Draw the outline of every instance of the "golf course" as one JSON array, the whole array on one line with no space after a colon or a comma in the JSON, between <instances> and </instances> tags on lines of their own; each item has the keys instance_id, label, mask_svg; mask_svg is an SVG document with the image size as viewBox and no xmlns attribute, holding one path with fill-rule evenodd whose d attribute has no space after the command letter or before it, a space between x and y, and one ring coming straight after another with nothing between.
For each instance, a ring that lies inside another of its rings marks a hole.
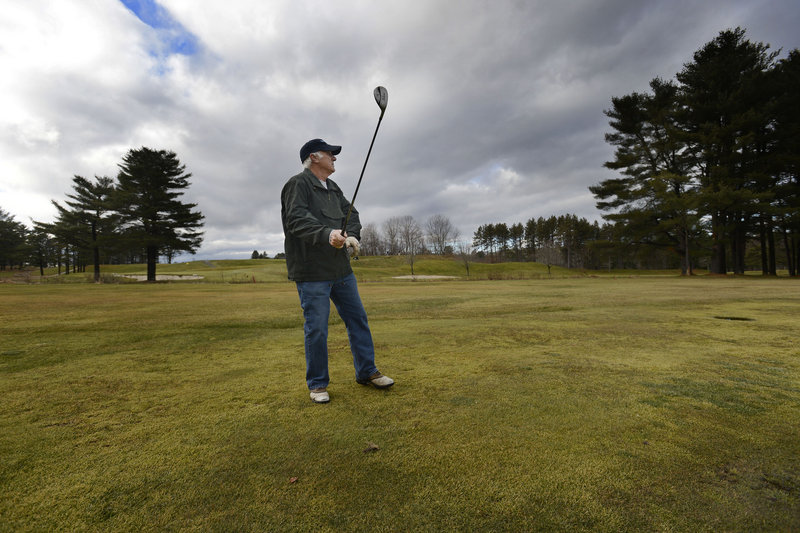
<instances>
[{"instance_id":1,"label":"golf course","mask_svg":"<svg viewBox=\"0 0 800 533\"><path fill-rule=\"evenodd\" d=\"M413 280L403 257L367 257L353 263L375 342L377 367L397 383L384 391L355 383L345 327L334 311L330 318L330 404L312 404L304 381L303 322L297 291L280 260L204 261L158 266L158 274L180 276L179 281L144 283L125 277L145 274L145 265L103 266L103 283L91 283L91 273L2 273L0 287L0 531L319 531L800 531L800 280L782 276L679 276L677 272L576 271L530 263L470 264L445 259L419 258Z\"/></svg>"}]
</instances>

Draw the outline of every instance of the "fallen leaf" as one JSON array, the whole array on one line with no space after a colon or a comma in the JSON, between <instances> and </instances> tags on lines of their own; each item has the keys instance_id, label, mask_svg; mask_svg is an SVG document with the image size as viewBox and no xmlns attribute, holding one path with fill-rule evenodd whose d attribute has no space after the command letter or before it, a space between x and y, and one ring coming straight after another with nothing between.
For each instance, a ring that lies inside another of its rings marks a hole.
<instances>
[{"instance_id":1,"label":"fallen leaf","mask_svg":"<svg viewBox=\"0 0 800 533\"><path fill-rule=\"evenodd\" d=\"M289 481L290 484L294 483L298 481L298 477L291 477Z\"/></svg>"}]
</instances>

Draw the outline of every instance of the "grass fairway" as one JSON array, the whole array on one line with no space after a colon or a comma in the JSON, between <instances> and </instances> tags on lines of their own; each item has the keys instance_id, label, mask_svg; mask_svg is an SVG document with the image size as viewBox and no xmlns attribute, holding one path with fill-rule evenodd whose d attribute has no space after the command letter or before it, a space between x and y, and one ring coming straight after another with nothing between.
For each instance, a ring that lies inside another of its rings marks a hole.
<instances>
[{"instance_id":1,"label":"grass fairway","mask_svg":"<svg viewBox=\"0 0 800 533\"><path fill-rule=\"evenodd\" d=\"M582 530L605 531L788 531L800 529L800 354L797 332L800 315L800 285L792 279L651 277L478 281L361 283L361 291L375 337L379 368L398 382L391 390L380 391L356 385L343 324L331 317L331 404L312 405L305 386L301 313L295 287L287 282L238 284L92 284L0 285L0 493L0 530L7 531L478 531Z\"/></svg>"}]
</instances>

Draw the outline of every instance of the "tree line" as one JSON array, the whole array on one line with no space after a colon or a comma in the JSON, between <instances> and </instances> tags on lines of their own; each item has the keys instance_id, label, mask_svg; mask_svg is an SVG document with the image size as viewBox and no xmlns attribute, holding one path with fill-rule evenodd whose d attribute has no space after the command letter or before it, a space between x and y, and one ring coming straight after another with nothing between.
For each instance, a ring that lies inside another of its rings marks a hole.
<instances>
[{"instance_id":1,"label":"tree line","mask_svg":"<svg viewBox=\"0 0 800 533\"><path fill-rule=\"evenodd\" d=\"M555 265L571 268L584 268L595 269L606 266L607 256L598 245L603 236L603 230L597 222L591 223L587 219L569 215L532 218L523 224L518 222L510 225L503 223L493 223L482 225L475 231L472 243L479 258L487 258L491 261L536 261L550 266Z\"/></svg>"},{"instance_id":2,"label":"tree line","mask_svg":"<svg viewBox=\"0 0 800 533\"><path fill-rule=\"evenodd\" d=\"M440 214L432 215L423 225L409 215L389 218L380 225L369 223L362 228L360 246L362 255L406 255L409 261L412 275L414 274L414 264L417 257L423 254L438 254L442 255L453 253L454 243L459 239L459 232L447 217Z\"/></svg>"},{"instance_id":3,"label":"tree line","mask_svg":"<svg viewBox=\"0 0 800 533\"><path fill-rule=\"evenodd\" d=\"M367 223L361 231L361 254L367 256L403 255L408 258L413 275L415 259L422 254L454 256L466 261L471 260L494 262L511 261L535 261L551 266L594 269L607 268L672 268L677 266L674 254L648 252L617 246L613 241L614 228L610 223L599 224L573 214L533 218L522 224L491 223L479 226L471 238L464 238L448 217L437 213L421 223L410 215L389 218L381 224ZM251 257L257 258L260 254L255 250Z\"/></svg>"},{"instance_id":4,"label":"tree line","mask_svg":"<svg viewBox=\"0 0 800 533\"><path fill-rule=\"evenodd\" d=\"M615 147L615 158L604 165L622 175L590 187L606 220L614 225L611 232L617 245L672 250L681 257L681 271L690 274L698 258L707 258L709 272L742 274L751 259L747 257L755 245L763 274L776 275L779 248L783 248L784 262L792 277L800 273L800 75L800 50L792 50L785 59L777 60L778 52L769 52L769 45L748 41L742 28L727 30L698 50L673 80L652 79L649 91L612 98L612 107L605 112L614 131L606 135L606 141Z\"/></svg>"},{"instance_id":5,"label":"tree line","mask_svg":"<svg viewBox=\"0 0 800 533\"><path fill-rule=\"evenodd\" d=\"M49 223L34 221L31 231L0 208L0 269L14 265L33 264L39 266L42 276L46 267L57 266L60 274L63 265L65 273L83 271L88 263L94 265L94 281L100 281L100 264L129 263L147 263L147 281L156 281L156 264L162 255L169 261L179 252L195 253L202 242L203 215L195 209L197 204L182 202L180 198L188 187L190 177L174 152L144 148L130 150L122 159L116 179L95 176L93 180L77 175L73 178L72 191L64 202L52 201L57 212L56 219Z\"/></svg>"}]
</instances>

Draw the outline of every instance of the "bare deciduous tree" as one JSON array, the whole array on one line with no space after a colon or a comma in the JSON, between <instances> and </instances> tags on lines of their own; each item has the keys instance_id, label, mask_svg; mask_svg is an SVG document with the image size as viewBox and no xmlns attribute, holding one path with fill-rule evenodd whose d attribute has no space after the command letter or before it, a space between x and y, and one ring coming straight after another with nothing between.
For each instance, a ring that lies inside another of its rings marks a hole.
<instances>
[{"instance_id":1,"label":"bare deciduous tree","mask_svg":"<svg viewBox=\"0 0 800 533\"><path fill-rule=\"evenodd\" d=\"M436 214L429 218L426 225L427 241L432 248L433 254L444 255L448 247L448 244L458 239L459 234L456 228L452 224L448 218L440 214Z\"/></svg>"},{"instance_id":2,"label":"bare deciduous tree","mask_svg":"<svg viewBox=\"0 0 800 533\"><path fill-rule=\"evenodd\" d=\"M385 221L383 225L386 250L387 255L396 255L401 253L401 247L399 238L401 222L401 217L392 217Z\"/></svg>"},{"instance_id":3,"label":"bare deciduous tree","mask_svg":"<svg viewBox=\"0 0 800 533\"><path fill-rule=\"evenodd\" d=\"M468 241L458 241L456 244L456 254L463 263L465 267L467 277L471 276L470 275L470 262L474 256L474 248L472 243Z\"/></svg>"},{"instance_id":4,"label":"bare deciduous tree","mask_svg":"<svg viewBox=\"0 0 800 533\"><path fill-rule=\"evenodd\" d=\"M361 233L360 249L362 255L384 255L386 247L382 239L380 231L374 223L368 223L362 228Z\"/></svg>"},{"instance_id":5,"label":"bare deciduous tree","mask_svg":"<svg viewBox=\"0 0 800 533\"><path fill-rule=\"evenodd\" d=\"M414 264L416 256L424 249L425 243L422 230L416 220L412 217L407 215L398 219L399 235L399 241L403 252L408 258L411 268L411 274L414 275Z\"/></svg>"}]
</instances>

